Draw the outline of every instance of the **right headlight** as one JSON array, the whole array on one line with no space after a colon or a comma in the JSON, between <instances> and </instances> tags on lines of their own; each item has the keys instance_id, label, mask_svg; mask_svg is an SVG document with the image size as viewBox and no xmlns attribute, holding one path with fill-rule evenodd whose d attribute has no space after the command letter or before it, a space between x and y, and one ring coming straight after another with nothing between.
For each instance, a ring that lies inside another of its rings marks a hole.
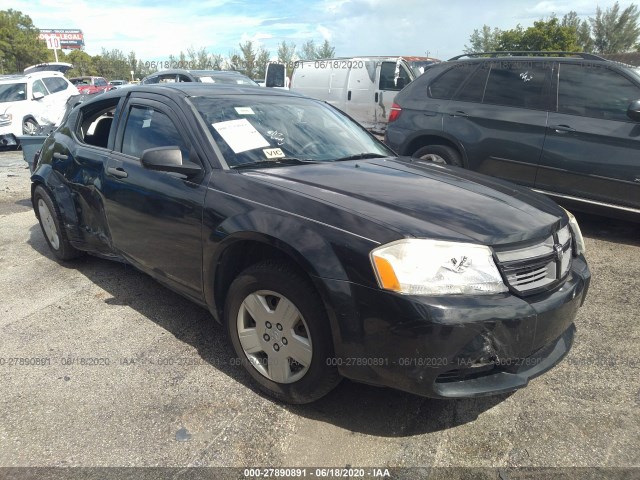
<instances>
[{"instance_id":1,"label":"right headlight","mask_svg":"<svg viewBox=\"0 0 640 480\"><path fill-rule=\"evenodd\" d=\"M569 225L573 234L575 245L576 255L584 254L586 251L584 240L579 226L577 221L573 214L567 210L563 208L567 214L569 218Z\"/></svg>"},{"instance_id":2,"label":"right headlight","mask_svg":"<svg viewBox=\"0 0 640 480\"><path fill-rule=\"evenodd\" d=\"M421 295L470 294L474 295L502 293L508 291L494 262L491 249L483 245L423 239L404 239L374 249L369 255L380 287L403 294Z\"/></svg>"}]
</instances>

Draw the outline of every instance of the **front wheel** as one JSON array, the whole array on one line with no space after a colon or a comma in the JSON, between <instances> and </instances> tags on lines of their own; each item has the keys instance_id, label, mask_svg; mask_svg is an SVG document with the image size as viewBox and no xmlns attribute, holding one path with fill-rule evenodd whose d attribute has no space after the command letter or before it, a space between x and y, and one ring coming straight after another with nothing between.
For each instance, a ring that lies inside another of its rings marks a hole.
<instances>
[{"instance_id":1,"label":"front wheel","mask_svg":"<svg viewBox=\"0 0 640 480\"><path fill-rule=\"evenodd\" d=\"M412 156L413 157L439 164L444 164L462 167L462 163L460 155L455 149L445 145L430 145L419 148Z\"/></svg>"},{"instance_id":2,"label":"front wheel","mask_svg":"<svg viewBox=\"0 0 640 480\"><path fill-rule=\"evenodd\" d=\"M35 120L31 119L27 119L23 121L23 134L26 135L36 135L39 129L39 125L38 124Z\"/></svg>"},{"instance_id":3,"label":"front wheel","mask_svg":"<svg viewBox=\"0 0 640 480\"><path fill-rule=\"evenodd\" d=\"M224 318L233 347L241 362L259 388L266 393L278 399L289 403L300 404L313 402L330 392L340 381L340 375L330 361L334 354L329 323L322 301L309 280L285 263L272 261L266 261L245 269L231 284L227 297Z\"/></svg>"}]
</instances>

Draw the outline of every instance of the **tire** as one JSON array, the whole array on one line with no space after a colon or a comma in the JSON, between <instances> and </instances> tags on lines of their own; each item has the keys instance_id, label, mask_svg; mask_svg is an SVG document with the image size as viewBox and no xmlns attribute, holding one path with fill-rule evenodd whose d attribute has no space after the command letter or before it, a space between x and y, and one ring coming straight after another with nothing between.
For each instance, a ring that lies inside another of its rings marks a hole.
<instances>
[{"instance_id":1,"label":"tire","mask_svg":"<svg viewBox=\"0 0 640 480\"><path fill-rule=\"evenodd\" d=\"M33 199L33 205L44 236L53 254L60 260L64 261L73 259L83 255L83 252L73 247L68 240L66 233L60 226L62 225L61 218L58 208L46 189L40 185L35 188Z\"/></svg>"},{"instance_id":2,"label":"tire","mask_svg":"<svg viewBox=\"0 0 640 480\"><path fill-rule=\"evenodd\" d=\"M435 163L451 165L462 167L462 162L460 154L453 148L445 145L429 145L420 148L411 156Z\"/></svg>"},{"instance_id":3,"label":"tire","mask_svg":"<svg viewBox=\"0 0 640 480\"><path fill-rule=\"evenodd\" d=\"M22 129L24 135L34 135L39 131L40 127L36 121L32 119L27 119L23 121L23 125Z\"/></svg>"},{"instance_id":4,"label":"tire","mask_svg":"<svg viewBox=\"0 0 640 480\"><path fill-rule=\"evenodd\" d=\"M316 401L331 391L342 380L336 367L329 364L334 355L330 326L322 301L310 281L285 263L277 261L266 261L247 268L232 282L226 299L224 319L230 339L236 354L258 388L267 394L287 403L302 404Z\"/></svg>"}]
</instances>

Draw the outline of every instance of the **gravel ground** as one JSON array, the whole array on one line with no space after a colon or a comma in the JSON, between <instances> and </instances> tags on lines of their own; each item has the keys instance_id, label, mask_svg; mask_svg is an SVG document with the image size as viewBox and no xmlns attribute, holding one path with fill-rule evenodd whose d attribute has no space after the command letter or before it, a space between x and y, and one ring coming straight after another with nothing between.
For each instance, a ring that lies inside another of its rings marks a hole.
<instances>
[{"instance_id":1,"label":"gravel ground","mask_svg":"<svg viewBox=\"0 0 640 480\"><path fill-rule=\"evenodd\" d=\"M488 398L452 401L431 400L396 391L371 387L345 381L325 399L308 406L286 406L265 398L251 388L242 368L235 366L222 328L204 311L129 266L92 257L61 265L49 252L30 205L29 174L20 152L0 152L0 357L6 359L0 370L0 467L41 466L163 466L250 466L504 467L639 467L638 433L640 429L640 303L637 290L640 277L640 225L579 214L593 279L586 305L578 312L576 344L564 362L517 393ZM44 365L9 365L12 358L25 358Z\"/></svg>"}]
</instances>

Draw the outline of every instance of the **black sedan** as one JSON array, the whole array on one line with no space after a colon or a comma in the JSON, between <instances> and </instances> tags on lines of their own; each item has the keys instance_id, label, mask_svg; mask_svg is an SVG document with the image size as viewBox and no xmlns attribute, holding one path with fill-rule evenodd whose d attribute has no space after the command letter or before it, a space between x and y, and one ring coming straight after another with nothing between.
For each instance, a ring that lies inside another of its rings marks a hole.
<instances>
[{"instance_id":1,"label":"black sedan","mask_svg":"<svg viewBox=\"0 0 640 480\"><path fill-rule=\"evenodd\" d=\"M287 92L250 87L192 84L132 87L107 93L74 108L45 143L32 178L32 204L50 248L59 260L69 260L86 253L126 261L202 306L226 326L235 351L260 389L292 404L311 402L330 392L342 377L439 398L479 396L515 390L561 361L572 345L576 312L585 299L590 279L580 229L572 216L550 200L527 189L468 171L409 158L399 158L353 121L330 105Z\"/></svg>"}]
</instances>

